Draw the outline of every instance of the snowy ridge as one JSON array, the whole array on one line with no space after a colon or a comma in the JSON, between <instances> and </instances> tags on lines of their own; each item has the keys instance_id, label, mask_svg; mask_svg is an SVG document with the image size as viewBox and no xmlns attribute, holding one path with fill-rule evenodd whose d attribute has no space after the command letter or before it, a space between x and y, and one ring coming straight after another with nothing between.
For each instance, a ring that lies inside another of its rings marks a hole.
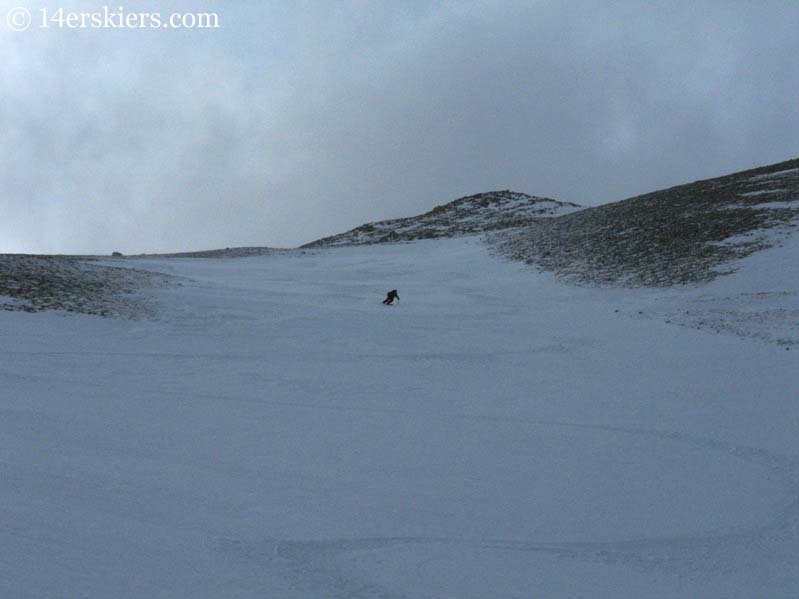
<instances>
[{"instance_id":1,"label":"snowy ridge","mask_svg":"<svg viewBox=\"0 0 799 599\"><path fill-rule=\"evenodd\" d=\"M789 161L655 192L618 202L584 210L553 219L538 221L524 229L498 233L492 238L497 250L506 256L525 261L573 282L635 286L663 286L708 281L721 274L729 273L734 261L779 243L781 239L796 232L799 213L799 158Z\"/></svg>"},{"instance_id":2,"label":"snowy ridge","mask_svg":"<svg viewBox=\"0 0 799 599\"><path fill-rule=\"evenodd\" d=\"M537 220L569 213L580 208L577 204L532 196L522 193L506 190L489 192L463 197L418 216L388 220L365 224L344 233L321 239L302 246L311 248L350 245L360 245L468 235L526 225Z\"/></svg>"},{"instance_id":3,"label":"snowy ridge","mask_svg":"<svg viewBox=\"0 0 799 599\"><path fill-rule=\"evenodd\" d=\"M256 247L242 247L207 250L161 254L143 254L135 256L139 258L237 258L272 255L278 253L292 251L289 250L264 246L258 246Z\"/></svg>"}]
</instances>

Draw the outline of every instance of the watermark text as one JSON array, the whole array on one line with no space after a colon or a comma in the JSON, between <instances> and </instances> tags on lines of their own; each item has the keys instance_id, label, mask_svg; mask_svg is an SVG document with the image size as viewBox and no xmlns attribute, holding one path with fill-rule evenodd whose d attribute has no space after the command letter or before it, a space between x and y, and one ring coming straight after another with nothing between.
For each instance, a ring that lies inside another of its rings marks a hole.
<instances>
[{"instance_id":1,"label":"watermark text","mask_svg":"<svg viewBox=\"0 0 799 599\"><path fill-rule=\"evenodd\" d=\"M71 11L64 8L41 8L33 10L23 7L13 8L6 13L6 26L13 31L25 31L32 28L45 29L87 30L92 29L126 29L130 30L159 29L221 29L221 22L219 14L214 12L174 12L170 13L130 11L121 6L104 6L93 11Z\"/></svg>"}]
</instances>

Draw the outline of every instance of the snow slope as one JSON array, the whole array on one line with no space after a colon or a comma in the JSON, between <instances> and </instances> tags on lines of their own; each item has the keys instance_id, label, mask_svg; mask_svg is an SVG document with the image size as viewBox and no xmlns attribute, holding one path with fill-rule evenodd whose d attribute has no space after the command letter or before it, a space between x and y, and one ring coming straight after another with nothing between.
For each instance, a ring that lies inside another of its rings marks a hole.
<instances>
[{"instance_id":1,"label":"snow slope","mask_svg":"<svg viewBox=\"0 0 799 599\"><path fill-rule=\"evenodd\" d=\"M229 259L148 259L108 262L192 279L196 283L145 290L159 317L136 321L52 312L0 312L0 597L382 597L709 598L796 597L799 593L799 455L796 445L799 351L773 338L665 322L710 298L740 312L754 293L768 293L787 310L797 310L796 242L750 256L736 273L704 286L663 289L602 289L564 286L549 274L492 258L476 237ZM388 289L399 289L400 304L387 308L379 303ZM787 322L780 336L795 335L797 323Z\"/></svg>"}]
</instances>

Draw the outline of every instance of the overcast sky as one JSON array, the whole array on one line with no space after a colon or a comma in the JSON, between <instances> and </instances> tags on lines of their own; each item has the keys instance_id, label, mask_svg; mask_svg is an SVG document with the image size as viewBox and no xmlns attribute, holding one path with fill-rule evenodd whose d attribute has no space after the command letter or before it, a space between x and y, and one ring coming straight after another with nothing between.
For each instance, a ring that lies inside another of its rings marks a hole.
<instances>
[{"instance_id":1,"label":"overcast sky","mask_svg":"<svg viewBox=\"0 0 799 599\"><path fill-rule=\"evenodd\" d=\"M417 214L465 195L502 188L592 205L799 156L799 2L791 0L684 2L626 1L346 1L308 2L140 0L112 4L70 0L0 0L0 252L86 253L178 251L253 245L291 247L371 221ZM114 27L128 13L158 13L161 21L181 11L217 13L218 28L153 27L151 18L140 17L136 28ZM108 5L110 18L75 28L65 26L68 13L100 13Z\"/></svg>"}]
</instances>

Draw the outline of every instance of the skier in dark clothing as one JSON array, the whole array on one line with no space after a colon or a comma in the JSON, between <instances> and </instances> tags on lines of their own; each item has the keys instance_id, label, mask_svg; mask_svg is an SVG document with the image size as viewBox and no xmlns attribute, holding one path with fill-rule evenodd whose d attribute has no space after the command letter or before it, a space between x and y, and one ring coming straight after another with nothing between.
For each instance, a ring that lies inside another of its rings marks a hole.
<instances>
[{"instance_id":1,"label":"skier in dark clothing","mask_svg":"<svg viewBox=\"0 0 799 599\"><path fill-rule=\"evenodd\" d=\"M382 303L386 305L391 305L395 299L399 301L399 297L396 289L389 291L386 298Z\"/></svg>"}]
</instances>

